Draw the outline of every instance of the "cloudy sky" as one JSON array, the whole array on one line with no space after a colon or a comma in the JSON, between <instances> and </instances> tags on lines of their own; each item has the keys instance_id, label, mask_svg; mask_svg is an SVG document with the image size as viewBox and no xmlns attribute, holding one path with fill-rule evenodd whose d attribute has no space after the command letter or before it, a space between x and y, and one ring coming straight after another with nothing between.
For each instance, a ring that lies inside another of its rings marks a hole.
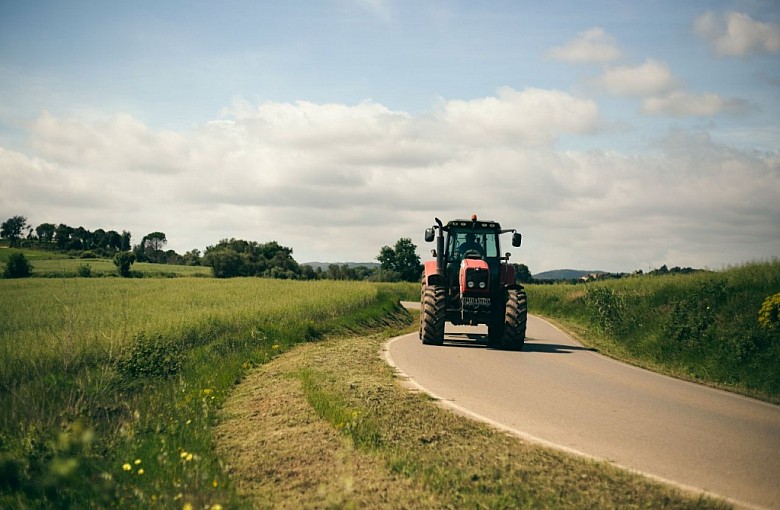
<instances>
[{"instance_id":1,"label":"cloudy sky","mask_svg":"<svg viewBox=\"0 0 780 510\"><path fill-rule=\"evenodd\" d=\"M175 251L201 250L229 237L265 242L272 240L293 248L296 261L369 261L402 236L411 238L425 257L429 252L422 233L437 216L445 220L478 214L523 232L524 247L512 250L513 261L526 263L533 272L562 268L626 271L676 265L712 268L780 255L780 4L774 0L682 1L422 1L412 0L234 1L129 1L0 1L0 218L23 215L33 227L45 222L132 232L134 243L150 232L163 231Z\"/></svg>"}]
</instances>

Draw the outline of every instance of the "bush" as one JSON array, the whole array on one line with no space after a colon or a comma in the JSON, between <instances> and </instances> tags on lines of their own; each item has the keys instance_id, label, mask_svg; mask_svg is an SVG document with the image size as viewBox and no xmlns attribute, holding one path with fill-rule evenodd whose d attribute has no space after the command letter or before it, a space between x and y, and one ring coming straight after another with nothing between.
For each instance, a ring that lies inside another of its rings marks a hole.
<instances>
[{"instance_id":1,"label":"bush","mask_svg":"<svg viewBox=\"0 0 780 510\"><path fill-rule=\"evenodd\" d=\"M31 276L33 268L23 253L13 253L9 256L3 275L6 278L22 278Z\"/></svg>"},{"instance_id":2,"label":"bush","mask_svg":"<svg viewBox=\"0 0 780 510\"><path fill-rule=\"evenodd\" d=\"M148 338L141 333L117 361L117 371L128 381L133 381L139 378L169 378L179 373L183 365L184 357L181 349L170 342L164 340L162 336Z\"/></svg>"},{"instance_id":3,"label":"bush","mask_svg":"<svg viewBox=\"0 0 780 510\"><path fill-rule=\"evenodd\" d=\"M77 275L80 277L84 277L86 278L91 277L92 273L92 269L90 264L82 264L77 267Z\"/></svg>"},{"instance_id":4,"label":"bush","mask_svg":"<svg viewBox=\"0 0 780 510\"><path fill-rule=\"evenodd\" d=\"M759 312L758 319L759 324L766 330L772 330L776 331L780 330L780 292L766 298Z\"/></svg>"},{"instance_id":5,"label":"bush","mask_svg":"<svg viewBox=\"0 0 780 510\"><path fill-rule=\"evenodd\" d=\"M136 258L134 254L130 252L119 252L114 256L113 263L117 266L120 276L125 277L130 277L130 269L131 265L135 262Z\"/></svg>"},{"instance_id":6,"label":"bush","mask_svg":"<svg viewBox=\"0 0 780 510\"><path fill-rule=\"evenodd\" d=\"M79 258L84 259L93 259L98 258L97 254L96 254L92 251L86 250L88 251L84 251L80 254Z\"/></svg>"}]
</instances>

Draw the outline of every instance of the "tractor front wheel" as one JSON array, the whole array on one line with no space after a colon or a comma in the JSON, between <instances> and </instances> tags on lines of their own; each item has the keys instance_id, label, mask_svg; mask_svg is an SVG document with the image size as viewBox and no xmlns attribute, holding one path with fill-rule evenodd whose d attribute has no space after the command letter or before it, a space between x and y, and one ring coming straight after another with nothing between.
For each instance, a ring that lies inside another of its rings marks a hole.
<instances>
[{"instance_id":1,"label":"tractor front wheel","mask_svg":"<svg viewBox=\"0 0 780 510\"><path fill-rule=\"evenodd\" d=\"M438 345L442 345L444 340L444 332L446 309L446 292L444 286L432 285L427 285L423 287L421 307L420 324L420 331L419 335L423 344Z\"/></svg>"}]
</instances>

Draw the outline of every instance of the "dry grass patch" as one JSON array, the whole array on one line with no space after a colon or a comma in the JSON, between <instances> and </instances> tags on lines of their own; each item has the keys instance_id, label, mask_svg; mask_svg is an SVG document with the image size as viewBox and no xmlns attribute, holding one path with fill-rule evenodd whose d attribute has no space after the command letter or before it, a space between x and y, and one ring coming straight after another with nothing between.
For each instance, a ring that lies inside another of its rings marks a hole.
<instances>
[{"instance_id":1,"label":"dry grass patch","mask_svg":"<svg viewBox=\"0 0 780 510\"><path fill-rule=\"evenodd\" d=\"M219 455L228 463L228 471L239 492L256 508L413 508L431 506L420 500L420 492L411 489L411 482L406 478L388 473L380 458L356 448L351 440L338 429L319 417L304 393L302 380L295 373L312 362L311 354L323 345L305 345L256 370L246 378L223 408L221 422L215 430Z\"/></svg>"}]
</instances>

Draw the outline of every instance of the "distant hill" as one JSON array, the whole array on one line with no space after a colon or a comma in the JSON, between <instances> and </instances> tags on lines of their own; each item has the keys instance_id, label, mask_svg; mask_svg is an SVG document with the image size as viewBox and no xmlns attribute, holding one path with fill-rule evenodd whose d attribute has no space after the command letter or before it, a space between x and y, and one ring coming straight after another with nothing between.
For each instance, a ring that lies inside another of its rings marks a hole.
<instances>
[{"instance_id":1,"label":"distant hill","mask_svg":"<svg viewBox=\"0 0 780 510\"><path fill-rule=\"evenodd\" d=\"M576 280L585 275L594 274L602 274L606 272L602 271L591 271L585 270L563 269L547 271L532 275L535 280Z\"/></svg>"},{"instance_id":2,"label":"distant hill","mask_svg":"<svg viewBox=\"0 0 780 510\"><path fill-rule=\"evenodd\" d=\"M378 268L382 265L377 262L305 262L300 265L306 265L310 266L314 269L320 268L324 271L328 269L331 264L340 265L338 266L346 265L350 268L361 266L369 268Z\"/></svg>"}]
</instances>

